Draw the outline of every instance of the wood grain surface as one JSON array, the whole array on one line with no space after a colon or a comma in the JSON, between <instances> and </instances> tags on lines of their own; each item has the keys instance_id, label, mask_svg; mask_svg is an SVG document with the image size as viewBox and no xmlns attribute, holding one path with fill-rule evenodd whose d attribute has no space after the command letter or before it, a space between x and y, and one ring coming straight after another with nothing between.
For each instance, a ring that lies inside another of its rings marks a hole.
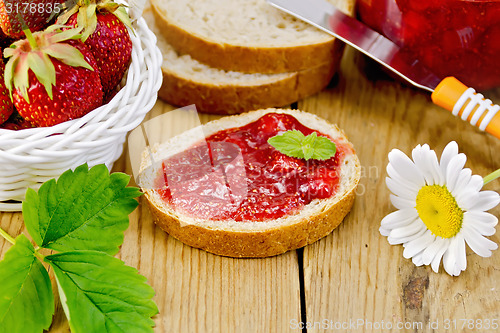
<instances>
[{"instance_id":1,"label":"wood grain surface","mask_svg":"<svg viewBox=\"0 0 500 333\"><path fill-rule=\"evenodd\" d=\"M362 177L353 209L340 226L330 235L303 249L265 259L235 259L220 257L187 246L172 238L155 226L142 197L139 208L130 215L130 226L125 235L125 241L118 256L128 264L139 269L156 291L155 300L161 312L155 317L156 332L444 332L495 332L500 330L469 328L467 320L500 320L500 251L494 251L491 258L482 258L467 250L467 270L458 277L450 277L442 269L436 274L428 267L416 267L402 256L402 246L391 246L378 232L381 219L393 210L385 183L388 151L396 147L408 154L418 144L428 143L439 154L448 142L454 140L468 157L467 165L476 174L485 175L500 167L500 141L479 131L432 104L427 93L408 87L390 79L348 47L338 77L321 93L299 102L297 108L319 115L341 126L354 144L362 164ZM0 213L0 226L14 237L25 231L20 213ZM51 332L69 332L69 326L58 303ZM126 151L112 170L132 174L130 157ZM149 115L148 120L174 108L160 101ZM8 250L10 244L0 239L0 258ZM487 189L500 191L500 182L497 180L487 185ZM500 90L488 92L494 100L500 101ZM218 117L201 115L202 123ZM500 244L499 233L489 238ZM499 217L500 210L498 206L492 213ZM311 327L302 330L300 322Z\"/></svg>"}]
</instances>

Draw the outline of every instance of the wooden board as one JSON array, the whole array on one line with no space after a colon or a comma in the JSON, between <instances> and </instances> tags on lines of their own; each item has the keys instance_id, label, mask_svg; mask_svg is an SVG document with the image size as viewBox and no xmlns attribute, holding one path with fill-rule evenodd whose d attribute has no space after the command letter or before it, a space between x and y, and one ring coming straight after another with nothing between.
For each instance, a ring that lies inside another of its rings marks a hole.
<instances>
[{"instance_id":1,"label":"wooden board","mask_svg":"<svg viewBox=\"0 0 500 333\"><path fill-rule=\"evenodd\" d=\"M364 59L348 48L337 81L321 93L298 103L299 108L319 115L340 125L354 144L363 166L362 177L354 207L343 223L329 236L301 250L266 259L233 259L220 257L186 246L170 237L155 226L142 198L139 208L130 216L130 228L126 231L124 244L118 256L146 276L156 292L155 300L161 312L155 318L157 332L298 332L301 320L317 325L306 332L388 332L387 323L391 323L394 332L474 332L469 328L461 329L462 319L500 319L500 293L498 285L500 278L500 251L494 251L492 258L481 258L467 250L468 269L458 277L452 278L441 270L437 275L427 267L416 268L410 261L402 258L402 246L390 246L378 231L381 218L392 211L385 182L388 151L396 147L408 154L416 144L428 143L439 152L450 141L455 139L468 158L467 166L476 174L485 175L500 166L500 141L480 132L431 104L427 94L379 76L377 72L367 78ZM0 226L14 237L24 231L21 213L0 213ZM58 303L51 332L69 332L69 327ZM114 170L131 173L130 159L126 152L115 165ZM148 119L173 109L170 105L158 102ZM416 326L397 330L397 323L423 324L422 331ZM0 238L0 258L11 245ZM459 329L445 329L446 319L455 322ZM497 179L486 188L500 191L500 183ZM500 90L489 93L500 102ZM202 123L218 117L202 115ZM331 325L327 331L316 322ZM500 238L497 234L490 238L499 244ZM354 320L356 326L344 326ZM498 216L500 208L491 211Z\"/></svg>"}]
</instances>

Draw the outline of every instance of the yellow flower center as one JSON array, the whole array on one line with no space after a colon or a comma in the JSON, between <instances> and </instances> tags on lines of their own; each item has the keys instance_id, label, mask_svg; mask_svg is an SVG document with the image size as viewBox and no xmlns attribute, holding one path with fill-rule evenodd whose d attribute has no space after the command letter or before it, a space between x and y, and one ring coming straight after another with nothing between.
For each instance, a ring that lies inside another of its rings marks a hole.
<instances>
[{"instance_id":1,"label":"yellow flower center","mask_svg":"<svg viewBox=\"0 0 500 333\"><path fill-rule=\"evenodd\" d=\"M418 193L416 199L416 208L420 218L431 232L435 235L444 238L450 238L456 235L460 230L462 226L463 216L463 212L458 205L454 197L445 186L435 185L429 185L421 188Z\"/></svg>"}]
</instances>

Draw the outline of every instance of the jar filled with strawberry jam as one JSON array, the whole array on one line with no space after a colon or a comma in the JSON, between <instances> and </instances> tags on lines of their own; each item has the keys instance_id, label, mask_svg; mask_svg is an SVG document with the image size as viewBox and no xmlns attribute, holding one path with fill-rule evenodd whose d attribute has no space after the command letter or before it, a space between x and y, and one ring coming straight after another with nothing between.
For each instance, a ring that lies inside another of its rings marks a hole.
<instances>
[{"instance_id":1,"label":"jar filled with strawberry jam","mask_svg":"<svg viewBox=\"0 0 500 333\"><path fill-rule=\"evenodd\" d=\"M479 90L484 90L500 86L500 0L357 0L357 10L360 20L372 28L390 39L418 59L439 77L454 76L466 84Z\"/></svg>"}]
</instances>

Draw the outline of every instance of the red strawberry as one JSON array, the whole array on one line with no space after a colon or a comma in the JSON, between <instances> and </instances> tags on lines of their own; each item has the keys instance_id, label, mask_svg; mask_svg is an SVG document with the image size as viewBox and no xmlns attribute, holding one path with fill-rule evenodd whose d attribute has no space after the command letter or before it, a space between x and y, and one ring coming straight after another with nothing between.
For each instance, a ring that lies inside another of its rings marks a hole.
<instances>
[{"instance_id":1,"label":"red strawberry","mask_svg":"<svg viewBox=\"0 0 500 333\"><path fill-rule=\"evenodd\" d=\"M84 28L82 39L92 52L99 68L104 94L107 95L115 89L122 79L129 66L131 58L132 44L126 25L130 27L130 19L123 6L117 4L108 0L79 0L78 5L67 13L63 14L58 20L58 23L64 23L70 26Z\"/></svg>"},{"instance_id":2,"label":"red strawberry","mask_svg":"<svg viewBox=\"0 0 500 333\"><path fill-rule=\"evenodd\" d=\"M25 129L31 128L35 128L36 126L23 118L16 112L14 112L7 122L3 123L0 127L4 129L15 130L15 131Z\"/></svg>"},{"instance_id":3,"label":"red strawberry","mask_svg":"<svg viewBox=\"0 0 500 333\"><path fill-rule=\"evenodd\" d=\"M65 121L81 117L102 104L103 94L96 62L88 48L78 40L81 36L78 29L60 31L58 26L53 25L43 32L30 33L27 29L27 39L18 41L4 51L5 57L10 58L6 66L6 86L12 93L14 104L20 115L28 121L38 126L43 127L51 126Z\"/></svg>"},{"instance_id":4,"label":"red strawberry","mask_svg":"<svg viewBox=\"0 0 500 333\"><path fill-rule=\"evenodd\" d=\"M24 21L27 27L32 31L38 31L49 25L51 16L54 12L57 13L60 9L59 5L64 1L62 0L32 0L28 1L12 0L0 0L0 27L7 36L17 39L24 37L22 25L22 21ZM20 20L19 15L22 19Z\"/></svg>"},{"instance_id":5,"label":"red strawberry","mask_svg":"<svg viewBox=\"0 0 500 333\"><path fill-rule=\"evenodd\" d=\"M1 29L0 30L0 48L2 48L2 49L7 46L11 43L9 38L5 35Z\"/></svg>"},{"instance_id":6,"label":"red strawberry","mask_svg":"<svg viewBox=\"0 0 500 333\"><path fill-rule=\"evenodd\" d=\"M9 118L13 112L13 106L8 89L5 87L4 80L4 72L5 66L2 60L0 58L0 124L5 123Z\"/></svg>"}]
</instances>

